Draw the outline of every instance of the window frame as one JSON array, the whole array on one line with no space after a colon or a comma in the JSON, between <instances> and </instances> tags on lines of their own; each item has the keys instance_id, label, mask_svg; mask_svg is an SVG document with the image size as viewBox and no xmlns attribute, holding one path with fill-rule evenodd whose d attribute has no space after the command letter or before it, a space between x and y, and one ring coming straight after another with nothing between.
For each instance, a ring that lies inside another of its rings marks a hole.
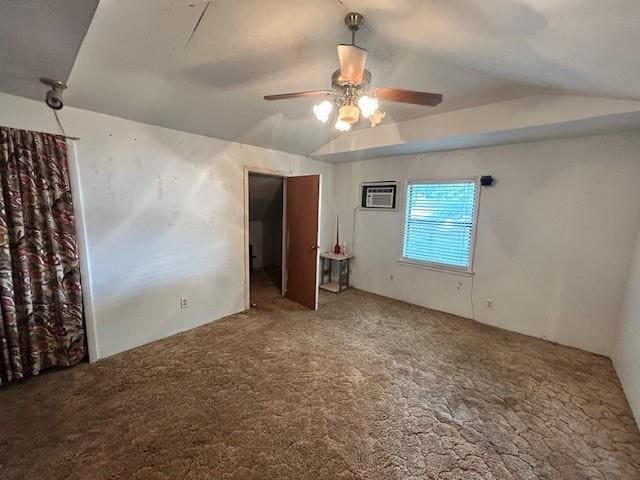
<instances>
[{"instance_id":1,"label":"window frame","mask_svg":"<svg viewBox=\"0 0 640 480\"><path fill-rule=\"evenodd\" d=\"M475 255L475 248L479 211L480 193L481 187L479 177L468 177L464 178L456 178L421 180L412 180L405 182L403 196L404 203L402 224L403 223L399 263L404 265L451 273L459 274L467 276L474 274L473 268ZM409 204L408 194L410 185L417 184L447 184L450 183L475 183L474 208L472 222L469 255L469 264L466 268L448 264L414 259L404 256L404 245L407 227L407 219Z\"/></svg>"}]
</instances>

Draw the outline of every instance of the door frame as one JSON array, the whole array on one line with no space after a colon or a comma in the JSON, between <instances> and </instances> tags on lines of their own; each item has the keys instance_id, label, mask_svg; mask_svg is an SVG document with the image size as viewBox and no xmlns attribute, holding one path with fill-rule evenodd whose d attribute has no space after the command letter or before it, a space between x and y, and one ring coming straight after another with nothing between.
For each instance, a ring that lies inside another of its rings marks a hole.
<instances>
[{"instance_id":1,"label":"door frame","mask_svg":"<svg viewBox=\"0 0 640 480\"><path fill-rule=\"evenodd\" d=\"M251 305L250 300L250 284L249 245L250 241L249 236L249 177L252 173L257 174L268 175L281 178L283 183L282 214L282 234L281 287L281 294L284 296L286 292L286 229L287 222L286 213L286 178L290 176L290 172L259 167L247 166L245 164L243 175L244 215L244 282L245 310L249 310Z\"/></svg>"},{"instance_id":2,"label":"door frame","mask_svg":"<svg viewBox=\"0 0 640 480\"><path fill-rule=\"evenodd\" d=\"M75 217L76 237L77 237L83 305L84 323L89 362L92 363L101 358L97 336L97 326L94 302L92 274L89 253L87 229L85 214L84 198L82 194L79 157L76 140L67 139L67 152L69 167L70 186Z\"/></svg>"}]
</instances>

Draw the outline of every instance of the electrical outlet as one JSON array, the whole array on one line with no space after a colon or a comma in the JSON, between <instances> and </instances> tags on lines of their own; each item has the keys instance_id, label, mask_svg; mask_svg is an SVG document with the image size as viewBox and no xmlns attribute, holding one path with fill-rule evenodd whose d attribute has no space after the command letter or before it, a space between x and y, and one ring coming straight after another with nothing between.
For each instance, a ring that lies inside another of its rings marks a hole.
<instances>
[{"instance_id":1,"label":"electrical outlet","mask_svg":"<svg viewBox=\"0 0 640 480\"><path fill-rule=\"evenodd\" d=\"M180 308L183 309L188 308L189 304L188 303L188 299L185 297L181 297L179 302L180 304Z\"/></svg>"},{"instance_id":2,"label":"electrical outlet","mask_svg":"<svg viewBox=\"0 0 640 480\"><path fill-rule=\"evenodd\" d=\"M487 306L488 308L492 308L493 306L493 300L491 299L487 299Z\"/></svg>"}]
</instances>

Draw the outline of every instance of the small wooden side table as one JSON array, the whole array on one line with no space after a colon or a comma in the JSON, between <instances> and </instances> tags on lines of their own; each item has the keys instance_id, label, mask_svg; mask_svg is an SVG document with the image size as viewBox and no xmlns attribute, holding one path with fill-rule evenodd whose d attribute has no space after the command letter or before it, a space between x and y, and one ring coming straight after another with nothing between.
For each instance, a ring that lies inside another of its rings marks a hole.
<instances>
[{"instance_id":1,"label":"small wooden side table","mask_svg":"<svg viewBox=\"0 0 640 480\"><path fill-rule=\"evenodd\" d=\"M350 261L354 256L347 254L338 254L327 252L319 254L322 260L322 274L320 288L334 293L338 293L350 287L349 281L350 269ZM338 262L339 267L337 272L339 272L337 281L332 281L332 262Z\"/></svg>"}]
</instances>

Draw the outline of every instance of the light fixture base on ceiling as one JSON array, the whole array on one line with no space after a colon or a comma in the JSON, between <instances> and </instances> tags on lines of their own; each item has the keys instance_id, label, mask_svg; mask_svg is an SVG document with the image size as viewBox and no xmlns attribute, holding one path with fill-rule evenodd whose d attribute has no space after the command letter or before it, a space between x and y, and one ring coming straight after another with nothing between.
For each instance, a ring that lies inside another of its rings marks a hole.
<instances>
[{"instance_id":1,"label":"light fixture base on ceiling","mask_svg":"<svg viewBox=\"0 0 640 480\"><path fill-rule=\"evenodd\" d=\"M64 82L53 79L42 77L38 79L40 80L40 82L52 88L63 90L67 88L67 86Z\"/></svg>"},{"instance_id":2,"label":"light fixture base on ceiling","mask_svg":"<svg viewBox=\"0 0 640 480\"><path fill-rule=\"evenodd\" d=\"M363 25L364 21L364 17L362 14L355 12L349 12L345 18L345 23L349 29L353 32L358 30Z\"/></svg>"}]
</instances>

